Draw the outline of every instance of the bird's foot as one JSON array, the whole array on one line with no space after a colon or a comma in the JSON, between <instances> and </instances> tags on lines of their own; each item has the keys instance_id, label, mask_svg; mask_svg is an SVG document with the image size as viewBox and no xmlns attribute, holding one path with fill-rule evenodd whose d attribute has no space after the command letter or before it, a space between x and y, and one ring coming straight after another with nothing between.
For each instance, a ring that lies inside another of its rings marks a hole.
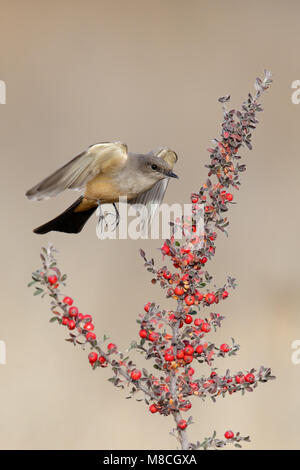
<instances>
[{"instance_id":1,"label":"bird's foot","mask_svg":"<svg viewBox=\"0 0 300 470\"><path fill-rule=\"evenodd\" d=\"M106 213L103 214L101 205L101 201L99 200L97 201L98 207L98 225L100 226L100 230L103 231L103 230L108 228L108 225L106 221Z\"/></svg>"},{"instance_id":2,"label":"bird's foot","mask_svg":"<svg viewBox=\"0 0 300 470\"><path fill-rule=\"evenodd\" d=\"M113 204L115 211L115 215L111 212L105 211L103 214L101 206L101 201L97 201L98 205L99 212L98 223L102 232L105 228L107 230L110 224L112 231L115 231L119 224L120 218L119 212L115 203L113 203ZM113 220L109 225L108 221L111 215L112 218L113 216Z\"/></svg>"}]
</instances>

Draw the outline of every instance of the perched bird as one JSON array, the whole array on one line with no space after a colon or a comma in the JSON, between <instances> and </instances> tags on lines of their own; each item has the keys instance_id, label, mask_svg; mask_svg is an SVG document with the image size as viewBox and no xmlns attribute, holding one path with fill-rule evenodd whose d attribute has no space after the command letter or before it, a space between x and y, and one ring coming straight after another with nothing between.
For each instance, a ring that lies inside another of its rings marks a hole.
<instances>
[{"instance_id":1,"label":"perched bird","mask_svg":"<svg viewBox=\"0 0 300 470\"><path fill-rule=\"evenodd\" d=\"M115 204L122 197L127 197L128 203L133 204L142 204L148 208L153 204L158 205L162 202L170 177L179 178L172 170L174 165L177 161L177 156L175 152L167 148L163 148L156 152L152 151L146 154L138 154L127 152L127 145L119 142L113 143L106 142L93 145L25 193L29 199L38 200L46 199L57 195L66 189L70 189L82 191L82 195L67 209L55 218L35 229L34 232L38 234L44 234L50 231L57 231L69 233L79 233L89 218L98 207L106 203L113 203L118 217L118 212Z\"/></svg>"}]
</instances>

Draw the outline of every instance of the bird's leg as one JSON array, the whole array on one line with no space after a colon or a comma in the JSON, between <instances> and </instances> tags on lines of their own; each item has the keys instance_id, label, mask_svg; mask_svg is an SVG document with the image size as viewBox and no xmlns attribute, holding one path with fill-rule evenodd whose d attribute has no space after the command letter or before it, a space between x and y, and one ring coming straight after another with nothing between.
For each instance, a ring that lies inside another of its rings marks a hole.
<instances>
[{"instance_id":1,"label":"bird's leg","mask_svg":"<svg viewBox=\"0 0 300 470\"><path fill-rule=\"evenodd\" d=\"M120 220L120 215L117 207L115 203L113 203L113 206L115 210L115 228L117 228L119 224Z\"/></svg>"},{"instance_id":2,"label":"bird's leg","mask_svg":"<svg viewBox=\"0 0 300 470\"><path fill-rule=\"evenodd\" d=\"M106 215L102 213L101 201L99 200L97 200L98 207L99 211L98 224L100 225L101 229L101 231L103 231L103 224L105 224L104 228L105 227L106 229L108 226L108 225L105 219Z\"/></svg>"},{"instance_id":3,"label":"bird's leg","mask_svg":"<svg viewBox=\"0 0 300 470\"><path fill-rule=\"evenodd\" d=\"M98 207L99 211L98 224L100 224L101 231L103 231L103 227L104 228L108 229L107 216L112 215L110 216L114 216L114 223L112 223L112 227L115 231L119 224L120 218L119 212L117 207L115 203L113 203L113 206L115 210L115 214L114 214L107 212L102 213L101 201L97 200Z\"/></svg>"},{"instance_id":4,"label":"bird's leg","mask_svg":"<svg viewBox=\"0 0 300 470\"><path fill-rule=\"evenodd\" d=\"M113 231L116 230L119 224L120 218L119 212L117 207L115 203L113 203L113 208L114 206L115 213L107 212L104 213L104 217L106 222L106 227L108 226L107 219L110 215L113 218L111 224L111 228Z\"/></svg>"}]
</instances>

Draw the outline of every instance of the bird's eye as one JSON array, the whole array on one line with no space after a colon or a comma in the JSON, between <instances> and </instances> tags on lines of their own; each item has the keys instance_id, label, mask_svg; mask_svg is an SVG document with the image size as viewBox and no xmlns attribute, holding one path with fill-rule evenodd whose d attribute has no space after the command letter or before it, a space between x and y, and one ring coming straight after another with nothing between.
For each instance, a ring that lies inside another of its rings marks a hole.
<instances>
[{"instance_id":1,"label":"bird's eye","mask_svg":"<svg viewBox=\"0 0 300 470\"><path fill-rule=\"evenodd\" d=\"M153 170L157 170L158 166L155 164L154 164L151 166Z\"/></svg>"}]
</instances>

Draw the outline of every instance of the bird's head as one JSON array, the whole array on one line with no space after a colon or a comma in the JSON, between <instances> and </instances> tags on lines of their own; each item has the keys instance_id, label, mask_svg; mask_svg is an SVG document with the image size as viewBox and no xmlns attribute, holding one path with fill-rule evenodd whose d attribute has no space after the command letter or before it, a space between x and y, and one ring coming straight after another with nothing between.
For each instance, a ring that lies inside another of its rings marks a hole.
<instances>
[{"instance_id":1,"label":"bird's head","mask_svg":"<svg viewBox=\"0 0 300 470\"><path fill-rule=\"evenodd\" d=\"M142 167L141 169L145 175L155 181L158 181L164 178L172 177L173 178L178 178L178 176L173 172L171 167L166 161L159 157L152 155L148 155L143 158Z\"/></svg>"}]
</instances>

